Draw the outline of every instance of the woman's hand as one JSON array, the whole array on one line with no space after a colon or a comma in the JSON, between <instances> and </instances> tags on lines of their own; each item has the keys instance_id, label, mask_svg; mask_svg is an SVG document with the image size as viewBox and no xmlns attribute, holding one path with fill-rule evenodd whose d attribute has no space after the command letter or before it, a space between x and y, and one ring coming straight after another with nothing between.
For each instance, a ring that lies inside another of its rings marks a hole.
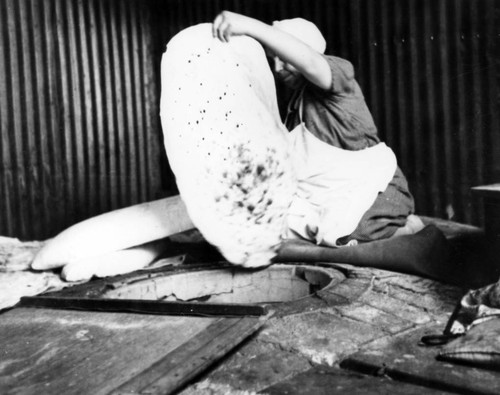
<instances>
[{"instance_id":1,"label":"woman's hand","mask_svg":"<svg viewBox=\"0 0 500 395\"><path fill-rule=\"evenodd\" d=\"M239 14L227 11L223 11L214 20L212 28L213 36L217 38L223 42L228 42L231 36L235 36L244 35L248 34L251 30L251 25L258 21L248 17Z\"/></svg>"}]
</instances>

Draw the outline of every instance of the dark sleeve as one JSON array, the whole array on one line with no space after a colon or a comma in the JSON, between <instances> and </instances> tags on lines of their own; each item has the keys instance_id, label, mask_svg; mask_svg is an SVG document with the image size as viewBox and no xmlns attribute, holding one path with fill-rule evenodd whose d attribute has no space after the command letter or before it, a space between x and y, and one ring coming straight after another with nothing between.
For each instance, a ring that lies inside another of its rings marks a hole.
<instances>
[{"instance_id":1,"label":"dark sleeve","mask_svg":"<svg viewBox=\"0 0 500 395\"><path fill-rule=\"evenodd\" d=\"M342 95L349 94L354 92L355 86L355 81L354 68L352 64L348 61L344 59L338 57L325 55L325 59L326 59L330 67L332 76L332 85L330 89L330 92L337 95Z\"/></svg>"}]
</instances>

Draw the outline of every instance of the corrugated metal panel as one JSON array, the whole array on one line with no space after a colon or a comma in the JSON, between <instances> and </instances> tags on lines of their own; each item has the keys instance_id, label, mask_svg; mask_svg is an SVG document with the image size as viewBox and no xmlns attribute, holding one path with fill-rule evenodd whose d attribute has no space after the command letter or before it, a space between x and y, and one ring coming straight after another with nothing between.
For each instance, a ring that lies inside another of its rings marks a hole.
<instances>
[{"instance_id":1,"label":"corrugated metal panel","mask_svg":"<svg viewBox=\"0 0 500 395\"><path fill-rule=\"evenodd\" d=\"M173 33L194 23L211 21L219 11L226 9L256 17L266 22L274 20L299 16L314 21L320 28L329 42L327 52L349 59L356 67L357 75L382 137L396 152L401 166L407 175L420 213L477 224L480 219L471 202L470 186L500 181L500 151L498 71L500 3L494 0L294 0L190 1L192 8L179 1L162 1L162 5L169 15L168 31L163 30L165 43Z\"/></svg>"},{"instance_id":2,"label":"corrugated metal panel","mask_svg":"<svg viewBox=\"0 0 500 395\"><path fill-rule=\"evenodd\" d=\"M487 182L498 181L498 166L500 158L492 154L499 148L486 143L499 133L497 87L495 78L496 68L491 45L499 39L492 29L496 7L494 1L449 1L445 0L401 1L358 1L361 10L358 24L361 30L365 30L364 39L353 41L353 48L358 55L353 60L361 74L360 79L382 135L395 150L411 184L419 212L440 217L450 217L467 222L477 222L477 213L471 208L470 187Z\"/></svg>"},{"instance_id":3,"label":"corrugated metal panel","mask_svg":"<svg viewBox=\"0 0 500 395\"><path fill-rule=\"evenodd\" d=\"M394 149L410 182L419 213L474 223L478 221L477 211L471 206L470 186L500 181L500 154L498 68L500 25L500 3L495 0L189 0L74 0L0 0L0 234L28 238L44 238L79 220L101 212L157 197L156 193L173 191L173 179L164 157L160 157L158 112L159 62L167 40L183 28L199 22L209 22L223 9L233 10L267 21L299 16L312 20L320 27L328 41L328 52L347 58L355 65L358 77L383 139Z\"/></svg>"},{"instance_id":4,"label":"corrugated metal panel","mask_svg":"<svg viewBox=\"0 0 500 395\"><path fill-rule=\"evenodd\" d=\"M0 108L2 145L0 151L0 234L26 238L45 238L78 221L101 212L155 198L160 190L158 111L154 75L150 9L139 1L0 0Z\"/></svg>"}]
</instances>

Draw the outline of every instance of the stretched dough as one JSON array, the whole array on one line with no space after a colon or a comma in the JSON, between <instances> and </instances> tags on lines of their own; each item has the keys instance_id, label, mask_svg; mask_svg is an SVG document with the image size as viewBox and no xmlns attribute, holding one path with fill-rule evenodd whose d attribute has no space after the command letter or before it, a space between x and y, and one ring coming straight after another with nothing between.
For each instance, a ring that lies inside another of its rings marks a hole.
<instances>
[{"instance_id":1,"label":"stretched dough","mask_svg":"<svg viewBox=\"0 0 500 395\"><path fill-rule=\"evenodd\" d=\"M32 262L31 267L36 270L48 270L71 264L71 268L65 272L71 273L68 277L74 281L86 279L91 268L85 268L95 259L103 260L102 256L121 250L130 251L129 248L138 246L193 228L193 225L179 196L174 196L154 201L140 204L116 210L93 217L73 225L60 233L50 240L37 254ZM110 263L109 273L114 272L111 268L114 264ZM82 276L75 275L82 272ZM118 271L112 274L123 273ZM103 266L98 270L104 270ZM136 255L135 251L131 256Z\"/></svg>"},{"instance_id":2,"label":"stretched dough","mask_svg":"<svg viewBox=\"0 0 500 395\"><path fill-rule=\"evenodd\" d=\"M161 102L161 116L166 152L182 198L192 221L210 243L216 246L230 262L248 267L266 266L275 255L285 229L286 214L296 187L296 182L288 150L287 131L279 117L274 80L261 45L250 37L233 37L229 43L223 43L212 37L211 24L200 24L182 31L169 42L161 64L162 89Z\"/></svg>"}]
</instances>

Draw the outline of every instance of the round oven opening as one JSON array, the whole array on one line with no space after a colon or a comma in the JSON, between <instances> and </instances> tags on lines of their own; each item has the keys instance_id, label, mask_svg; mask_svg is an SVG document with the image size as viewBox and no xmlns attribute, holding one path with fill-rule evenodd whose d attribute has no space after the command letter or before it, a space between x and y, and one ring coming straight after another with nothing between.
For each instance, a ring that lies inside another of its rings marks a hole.
<instances>
[{"instance_id":1,"label":"round oven opening","mask_svg":"<svg viewBox=\"0 0 500 395\"><path fill-rule=\"evenodd\" d=\"M124 299L140 299L174 301L189 301L217 303L238 303L242 304L288 302L306 297L321 289L332 287L344 280L344 275L336 269L299 265L276 264L261 270L249 270L237 267L214 268L179 272L166 272L161 275L124 285L106 292L102 297Z\"/></svg>"}]
</instances>

